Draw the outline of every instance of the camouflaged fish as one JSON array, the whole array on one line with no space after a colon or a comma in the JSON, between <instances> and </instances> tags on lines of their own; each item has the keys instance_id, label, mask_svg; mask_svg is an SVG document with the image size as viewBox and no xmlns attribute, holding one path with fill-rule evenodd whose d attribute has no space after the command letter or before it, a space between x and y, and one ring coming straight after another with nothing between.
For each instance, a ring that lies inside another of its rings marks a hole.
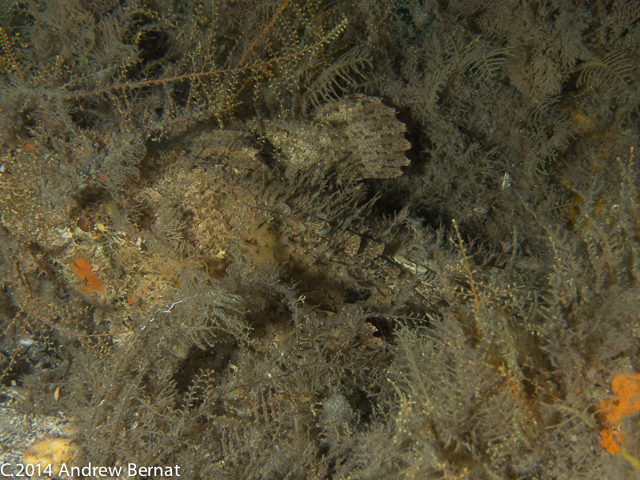
<instances>
[{"instance_id":1,"label":"camouflaged fish","mask_svg":"<svg viewBox=\"0 0 640 480\"><path fill-rule=\"evenodd\" d=\"M287 176L293 175L297 172L310 167L319 168L323 175L335 172L339 173L353 167L358 177L366 179L380 179L397 177L403 173L401 167L409 165L409 160L404 153L412 146L404 137L405 125L396 118L394 109L383 104L381 98L358 95L352 95L324 105L315 110L310 121L304 122L270 121L265 124L265 136L276 148L279 161L283 163Z\"/></svg>"}]
</instances>

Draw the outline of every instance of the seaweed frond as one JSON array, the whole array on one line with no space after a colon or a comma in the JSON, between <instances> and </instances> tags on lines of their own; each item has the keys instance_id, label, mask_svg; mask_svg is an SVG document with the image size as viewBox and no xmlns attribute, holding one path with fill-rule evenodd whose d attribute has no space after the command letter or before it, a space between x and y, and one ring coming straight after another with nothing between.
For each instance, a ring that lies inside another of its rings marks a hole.
<instances>
[{"instance_id":1,"label":"seaweed frond","mask_svg":"<svg viewBox=\"0 0 640 480\"><path fill-rule=\"evenodd\" d=\"M589 88L599 85L607 84L616 81L622 84L628 84L631 78L632 65L627 56L620 51L612 51L605 56L602 60L598 60L587 62L579 67L581 71L577 81L577 87L585 85Z\"/></svg>"},{"instance_id":2,"label":"seaweed frond","mask_svg":"<svg viewBox=\"0 0 640 480\"><path fill-rule=\"evenodd\" d=\"M0 49L2 52L2 56L0 56L0 73L11 72L17 72L20 77L24 78L23 74L21 70L14 54L12 48L16 41L17 35L12 38L8 36L4 29L0 26Z\"/></svg>"},{"instance_id":3,"label":"seaweed frond","mask_svg":"<svg viewBox=\"0 0 640 480\"><path fill-rule=\"evenodd\" d=\"M373 67L371 53L367 47L363 46L357 46L343 54L334 62L323 71L309 87L302 97L302 111L306 112L313 107L319 107L321 103L337 100L343 95L363 81L367 76L367 70Z\"/></svg>"}]
</instances>

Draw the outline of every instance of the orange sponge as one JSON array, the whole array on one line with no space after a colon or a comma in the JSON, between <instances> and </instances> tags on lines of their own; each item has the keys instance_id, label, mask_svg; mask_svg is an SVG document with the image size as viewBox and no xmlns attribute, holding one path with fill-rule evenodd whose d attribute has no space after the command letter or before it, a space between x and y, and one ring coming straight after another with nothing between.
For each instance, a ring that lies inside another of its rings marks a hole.
<instances>
[{"instance_id":1,"label":"orange sponge","mask_svg":"<svg viewBox=\"0 0 640 480\"><path fill-rule=\"evenodd\" d=\"M601 439L601 443L605 449L611 453L618 453L620 450L621 438L617 431L621 423L623 418L630 414L640 411L640 374L631 375L619 374L612 379L611 390L616 398L603 400L600 404L599 420L602 425L607 427L600 431Z\"/></svg>"},{"instance_id":2,"label":"orange sponge","mask_svg":"<svg viewBox=\"0 0 640 480\"><path fill-rule=\"evenodd\" d=\"M82 258L76 258L70 267L72 272L84 282L84 285L81 290L88 293L96 291L104 291L105 287L92 270L91 264L86 260Z\"/></svg>"}]
</instances>

